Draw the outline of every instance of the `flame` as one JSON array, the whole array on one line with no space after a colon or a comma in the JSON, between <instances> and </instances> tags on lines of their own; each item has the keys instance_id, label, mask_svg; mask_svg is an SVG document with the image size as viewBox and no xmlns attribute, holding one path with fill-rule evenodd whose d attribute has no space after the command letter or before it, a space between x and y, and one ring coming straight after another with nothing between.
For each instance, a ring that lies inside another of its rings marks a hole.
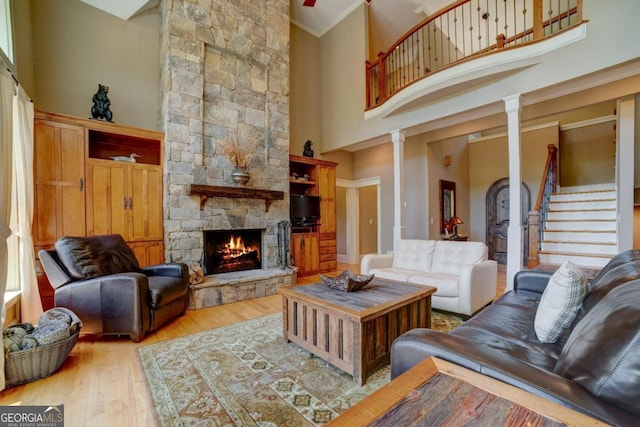
<instances>
[{"instance_id":1,"label":"flame","mask_svg":"<svg viewBox=\"0 0 640 427\"><path fill-rule=\"evenodd\" d=\"M249 253L251 250L249 247L245 246L244 242L241 236L236 236L231 235L229 242L225 245L226 253L227 253L234 257Z\"/></svg>"}]
</instances>

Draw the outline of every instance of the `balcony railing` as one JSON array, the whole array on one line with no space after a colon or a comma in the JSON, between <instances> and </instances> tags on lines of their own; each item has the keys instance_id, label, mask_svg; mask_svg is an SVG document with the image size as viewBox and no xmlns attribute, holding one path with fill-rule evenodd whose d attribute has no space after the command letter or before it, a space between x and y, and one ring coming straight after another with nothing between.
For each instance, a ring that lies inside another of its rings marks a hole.
<instances>
[{"instance_id":1,"label":"balcony railing","mask_svg":"<svg viewBox=\"0 0 640 427\"><path fill-rule=\"evenodd\" d=\"M366 108L370 109L379 106L402 89L438 71L467 59L481 55L523 45L549 37L582 22L582 0L460 0L435 13L409 31L386 52L380 52L376 62L366 61Z\"/></svg>"}]
</instances>

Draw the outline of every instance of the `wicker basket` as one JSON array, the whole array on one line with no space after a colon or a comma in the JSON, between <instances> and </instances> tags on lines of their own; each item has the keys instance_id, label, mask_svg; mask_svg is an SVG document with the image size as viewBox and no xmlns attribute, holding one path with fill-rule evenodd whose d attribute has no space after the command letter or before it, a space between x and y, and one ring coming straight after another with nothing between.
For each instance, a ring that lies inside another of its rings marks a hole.
<instances>
[{"instance_id":1,"label":"wicker basket","mask_svg":"<svg viewBox=\"0 0 640 427\"><path fill-rule=\"evenodd\" d=\"M359 290L366 286L374 277L374 275L358 275L350 273L348 270L344 270L343 272L334 277L331 277L320 274L320 276L324 284L330 288L346 292L350 292Z\"/></svg>"},{"instance_id":2,"label":"wicker basket","mask_svg":"<svg viewBox=\"0 0 640 427\"><path fill-rule=\"evenodd\" d=\"M61 366L76 343L80 333L81 323L77 316L71 312L73 321L69 329L74 332L67 338L51 344L41 345L34 348L10 352L5 357L5 378L7 386L19 385L25 383L50 376Z\"/></svg>"}]
</instances>

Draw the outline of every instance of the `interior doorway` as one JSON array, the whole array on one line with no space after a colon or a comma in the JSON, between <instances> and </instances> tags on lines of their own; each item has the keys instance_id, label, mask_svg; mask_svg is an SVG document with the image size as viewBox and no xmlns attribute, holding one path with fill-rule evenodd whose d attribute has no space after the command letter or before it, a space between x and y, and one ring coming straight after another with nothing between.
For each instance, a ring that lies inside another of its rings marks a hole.
<instances>
[{"instance_id":1,"label":"interior doorway","mask_svg":"<svg viewBox=\"0 0 640 427\"><path fill-rule=\"evenodd\" d=\"M380 217L381 213L380 200L380 180L379 177L352 181L338 178L336 195L337 199L337 237L338 261L350 264L359 264L362 256L368 253L380 253Z\"/></svg>"},{"instance_id":2,"label":"interior doorway","mask_svg":"<svg viewBox=\"0 0 640 427\"><path fill-rule=\"evenodd\" d=\"M503 178L494 182L487 191L486 198L486 238L489 254L489 259L495 260L500 264L506 264L508 251L507 244L509 221L509 208L510 204L509 195L509 178ZM530 192L526 184L522 183L521 193L523 234L523 265L525 265L528 258L529 241L528 220L528 214L530 210Z\"/></svg>"},{"instance_id":3,"label":"interior doorway","mask_svg":"<svg viewBox=\"0 0 640 427\"><path fill-rule=\"evenodd\" d=\"M358 188L359 198L359 255L363 256L370 253L378 253L378 225L379 221L377 213L378 196L377 195L377 186L367 186Z\"/></svg>"}]
</instances>

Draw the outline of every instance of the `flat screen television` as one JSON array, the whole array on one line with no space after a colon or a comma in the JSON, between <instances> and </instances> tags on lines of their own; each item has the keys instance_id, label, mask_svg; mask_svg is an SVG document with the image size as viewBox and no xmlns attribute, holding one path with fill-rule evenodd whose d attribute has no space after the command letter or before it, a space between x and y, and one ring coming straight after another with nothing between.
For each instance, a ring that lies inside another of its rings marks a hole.
<instances>
[{"instance_id":1,"label":"flat screen television","mask_svg":"<svg viewBox=\"0 0 640 427\"><path fill-rule=\"evenodd\" d=\"M297 226L315 224L320 218L320 196L304 195L290 195L290 217L292 225Z\"/></svg>"}]
</instances>

